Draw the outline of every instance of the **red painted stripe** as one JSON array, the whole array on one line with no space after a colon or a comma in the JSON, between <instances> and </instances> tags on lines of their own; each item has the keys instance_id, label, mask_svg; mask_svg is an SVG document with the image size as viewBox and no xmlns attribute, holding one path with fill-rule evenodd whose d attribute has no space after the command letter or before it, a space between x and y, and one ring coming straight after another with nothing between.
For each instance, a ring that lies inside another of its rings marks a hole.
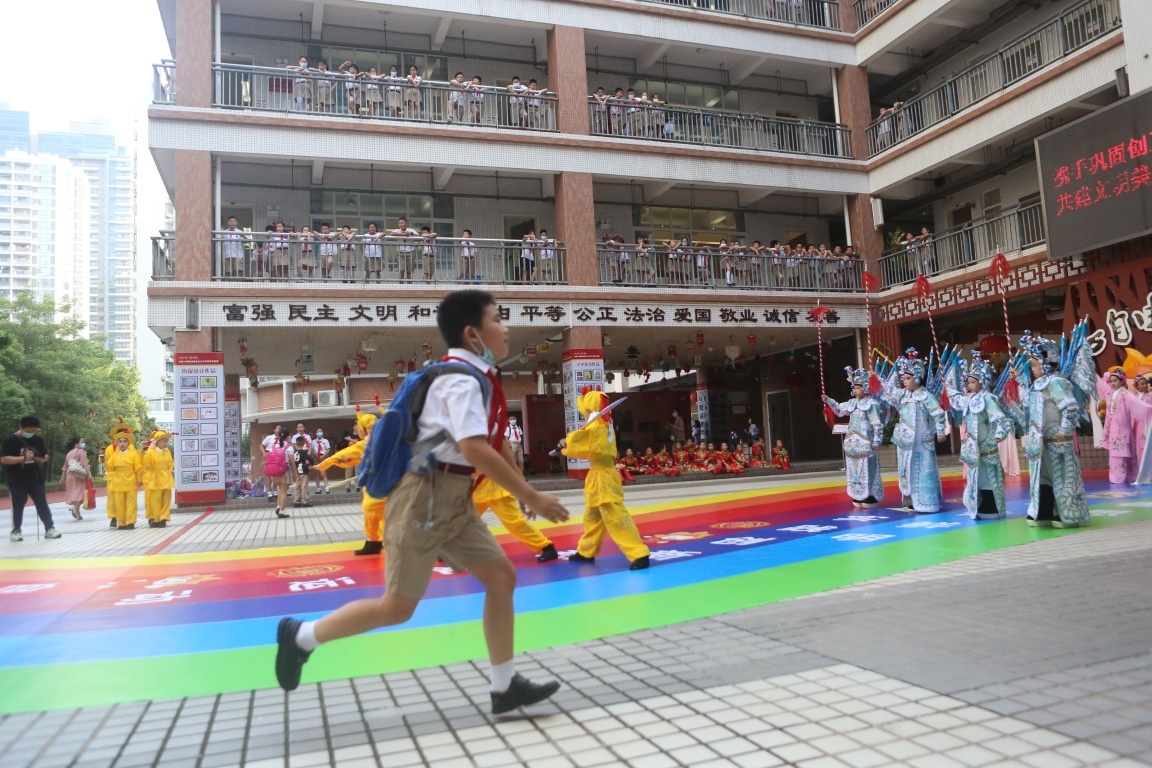
<instances>
[{"instance_id":1,"label":"red painted stripe","mask_svg":"<svg viewBox=\"0 0 1152 768\"><path fill-rule=\"evenodd\" d=\"M213 510L209 508L192 522L174 533L151 549L146 552L146 556L156 555L162 552L167 546L175 541L208 516Z\"/></svg>"}]
</instances>

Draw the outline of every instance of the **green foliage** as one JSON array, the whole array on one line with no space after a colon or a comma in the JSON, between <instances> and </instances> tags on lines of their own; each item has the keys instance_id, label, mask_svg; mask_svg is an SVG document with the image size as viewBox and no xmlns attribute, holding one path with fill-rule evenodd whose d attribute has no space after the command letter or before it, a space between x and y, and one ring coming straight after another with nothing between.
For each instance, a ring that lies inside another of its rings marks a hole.
<instances>
[{"instance_id":1,"label":"green foliage","mask_svg":"<svg viewBox=\"0 0 1152 768\"><path fill-rule=\"evenodd\" d=\"M53 457L47 476L50 480L60 470L67 441L72 435L79 435L88 442L90 454L109 442L109 432L120 417L140 433L153 427L147 415L147 402L139 392L139 371L115 360L113 353L96 340L83 339L84 322L72 316L68 303L57 304L52 298L40 300L29 294L20 294L13 300L0 298L0 418L0 433L15 429L21 416L36 414L42 422L41 432Z\"/></svg>"}]
</instances>

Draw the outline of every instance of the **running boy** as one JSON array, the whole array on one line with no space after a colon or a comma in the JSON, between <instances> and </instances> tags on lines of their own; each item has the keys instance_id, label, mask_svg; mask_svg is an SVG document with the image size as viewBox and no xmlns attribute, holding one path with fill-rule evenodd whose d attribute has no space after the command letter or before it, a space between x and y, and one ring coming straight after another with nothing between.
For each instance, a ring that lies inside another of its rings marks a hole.
<instances>
[{"instance_id":1,"label":"running boy","mask_svg":"<svg viewBox=\"0 0 1152 768\"><path fill-rule=\"evenodd\" d=\"M388 496L390 522L384 530L386 591L380 598L354 601L317 621L302 622L285 616L278 625L275 669L280 686L289 692L299 686L303 665L319 644L408 621L425 593L438 554L454 566L466 569L485 586L484 630L491 664L491 701L493 714L501 714L545 700L559 689L559 682L532 683L516 673L513 661L515 568L471 504L472 472L477 470L511 492L539 516L558 523L568 519L568 513L557 497L534 490L512 466L507 450L502 452L507 406L493 361L508 355L508 331L501 323L500 311L492 295L476 290L449 293L438 306L437 322L448 349L448 357L473 367L492 381L491 393L486 402L480 384L469 374L445 374L431 383L424 406L417 419L419 440L444 431L452 438L431 449L437 466L431 474L407 472Z\"/></svg>"}]
</instances>

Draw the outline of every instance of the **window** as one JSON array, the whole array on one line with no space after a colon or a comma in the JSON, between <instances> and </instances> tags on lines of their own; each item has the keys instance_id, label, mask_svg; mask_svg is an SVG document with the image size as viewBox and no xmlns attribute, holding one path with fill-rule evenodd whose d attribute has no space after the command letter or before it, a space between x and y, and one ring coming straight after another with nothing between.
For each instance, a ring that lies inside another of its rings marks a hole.
<instances>
[{"instance_id":1,"label":"window","mask_svg":"<svg viewBox=\"0 0 1152 768\"><path fill-rule=\"evenodd\" d=\"M637 93L646 92L650 95L659 94L666 103L675 106L685 106L708 109L740 111L740 95L737 89L726 89L719 86L709 86L680 83L654 79L635 78L630 80L630 87L635 89Z\"/></svg>"},{"instance_id":2,"label":"window","mask_svg":"<svg viewBox=\"0 0 1152 768\"><path fill-rule=\"evenodd\" d=\"M745 238L745 224L742 212L701 209L678 208L658 206L635 206L633 210L633 223L636 228L635 236L645 236L649 241L662 243L688 236L693 243L717 244L723 239L731 240Z\"/></svg>"}]
</instances>

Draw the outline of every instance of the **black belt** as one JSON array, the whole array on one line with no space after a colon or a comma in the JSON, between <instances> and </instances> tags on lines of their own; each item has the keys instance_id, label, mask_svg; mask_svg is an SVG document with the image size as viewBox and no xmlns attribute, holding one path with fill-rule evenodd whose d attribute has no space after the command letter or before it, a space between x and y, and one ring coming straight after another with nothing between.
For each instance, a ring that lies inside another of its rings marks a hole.
<instances>
[{"instance_id":1,"label":"black belt","mask_svg":"<svg viewBox=\"0 0 1152 768\"><path fill-rule=\"evenodd\" d=\"M454 474L467 475L472 475L474 471L474 466L454 464L437 461L435 466L438 471L442 471Z\"/></svg>"}]
</instances>

